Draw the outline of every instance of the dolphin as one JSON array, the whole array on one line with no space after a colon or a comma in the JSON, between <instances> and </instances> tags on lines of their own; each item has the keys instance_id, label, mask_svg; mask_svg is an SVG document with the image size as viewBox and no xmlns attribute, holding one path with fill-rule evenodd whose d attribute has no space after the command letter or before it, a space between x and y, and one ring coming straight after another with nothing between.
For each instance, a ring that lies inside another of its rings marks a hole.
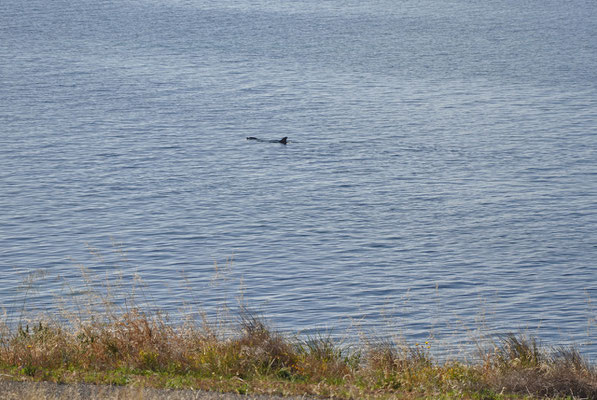
<instances>
[{"instance_id":1,"label":"dolphin","mask_svg":"<svg viewBox=\"0 0 597 400\"><path fill-rule=\"evenodd\" d=\"M283 137L282 139L278 140L267 140L261 139L254 137L248 137L245 139L250 140L255 140L261 142L276 143L280 143L286 145L287 143L287 137Z\"/></svg>"}]
</instances>

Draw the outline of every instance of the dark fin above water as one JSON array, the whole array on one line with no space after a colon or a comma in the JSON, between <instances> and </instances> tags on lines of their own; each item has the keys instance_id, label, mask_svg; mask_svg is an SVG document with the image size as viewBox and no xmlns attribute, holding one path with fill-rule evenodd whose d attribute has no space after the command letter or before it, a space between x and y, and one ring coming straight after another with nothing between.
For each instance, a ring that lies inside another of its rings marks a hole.
<instances>
[{"instance_id":1,"label":"dark fin above water","mask_svg":"<svg viewBox=\"0 0 597 400\"><path fill-rule=\"evenodd\" d=\"M286 145L287 143L287 137L284 137L280 140L267 140L261 139L254 137L248 137L245 139L250 140L255 140L261 142L280 143Z\"/></svg>"}]
</instances>

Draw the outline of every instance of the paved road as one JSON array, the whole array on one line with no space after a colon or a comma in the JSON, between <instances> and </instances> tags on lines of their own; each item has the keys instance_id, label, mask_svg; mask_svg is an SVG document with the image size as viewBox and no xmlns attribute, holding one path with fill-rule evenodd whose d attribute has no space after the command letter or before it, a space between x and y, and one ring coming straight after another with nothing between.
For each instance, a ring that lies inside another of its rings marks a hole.
<instances>
[{"instance_id":1,"label":"paved road","mask_svg":"<svg viewBox=\"0 0 597 400\"><path fill-rule=\"evenodd\" d=\"M147 388L139 388L82 384L58 384L46 382L20 382L0 380L0 400L85 400L89 399L108 400L227 400L316 400L312 397L285 397L261 395L257 396L215 393L211 392L188 390L166 390Z\"/></svg>"}]
</instances>

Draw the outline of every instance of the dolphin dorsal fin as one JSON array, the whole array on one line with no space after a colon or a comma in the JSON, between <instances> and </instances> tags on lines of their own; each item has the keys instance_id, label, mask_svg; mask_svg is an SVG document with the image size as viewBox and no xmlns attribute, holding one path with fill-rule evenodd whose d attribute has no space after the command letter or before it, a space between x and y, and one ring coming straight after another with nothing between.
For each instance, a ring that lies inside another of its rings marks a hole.
<instances>
[{"instance_id":1,"label":"dolphin dorsal fin","mask_svg":"<svg viewBox=\"0 0 597 400\"><path fill-rule=\"evenodd\" d=\"M283 137L279 142L279 143L283 144L287 144L287 137Z\"/></svg>"}]
</instances>

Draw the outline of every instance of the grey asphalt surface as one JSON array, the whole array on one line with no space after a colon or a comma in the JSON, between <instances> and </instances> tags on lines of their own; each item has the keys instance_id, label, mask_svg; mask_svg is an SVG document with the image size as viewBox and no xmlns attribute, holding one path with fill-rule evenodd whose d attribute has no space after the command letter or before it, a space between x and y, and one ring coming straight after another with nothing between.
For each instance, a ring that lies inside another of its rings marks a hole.
<instances>
[{"instance_id":1,"label":"grey asphalt surface","mask_svg":"<svg viewBox=\"0 0 597 400\"><path fill-rule=\"evenodd\" d=\"M223 393L189 390L176 390L145 388L84 384L59 384L47 382L21 382L4 380L0 379L0 400L60 400L64 399L73 400L83 399L116 400L140 399L149 400L236 400L314 400L314 397L287 397L263 395L242 395L231 393Z\"/></svg>"}]
</instances>

